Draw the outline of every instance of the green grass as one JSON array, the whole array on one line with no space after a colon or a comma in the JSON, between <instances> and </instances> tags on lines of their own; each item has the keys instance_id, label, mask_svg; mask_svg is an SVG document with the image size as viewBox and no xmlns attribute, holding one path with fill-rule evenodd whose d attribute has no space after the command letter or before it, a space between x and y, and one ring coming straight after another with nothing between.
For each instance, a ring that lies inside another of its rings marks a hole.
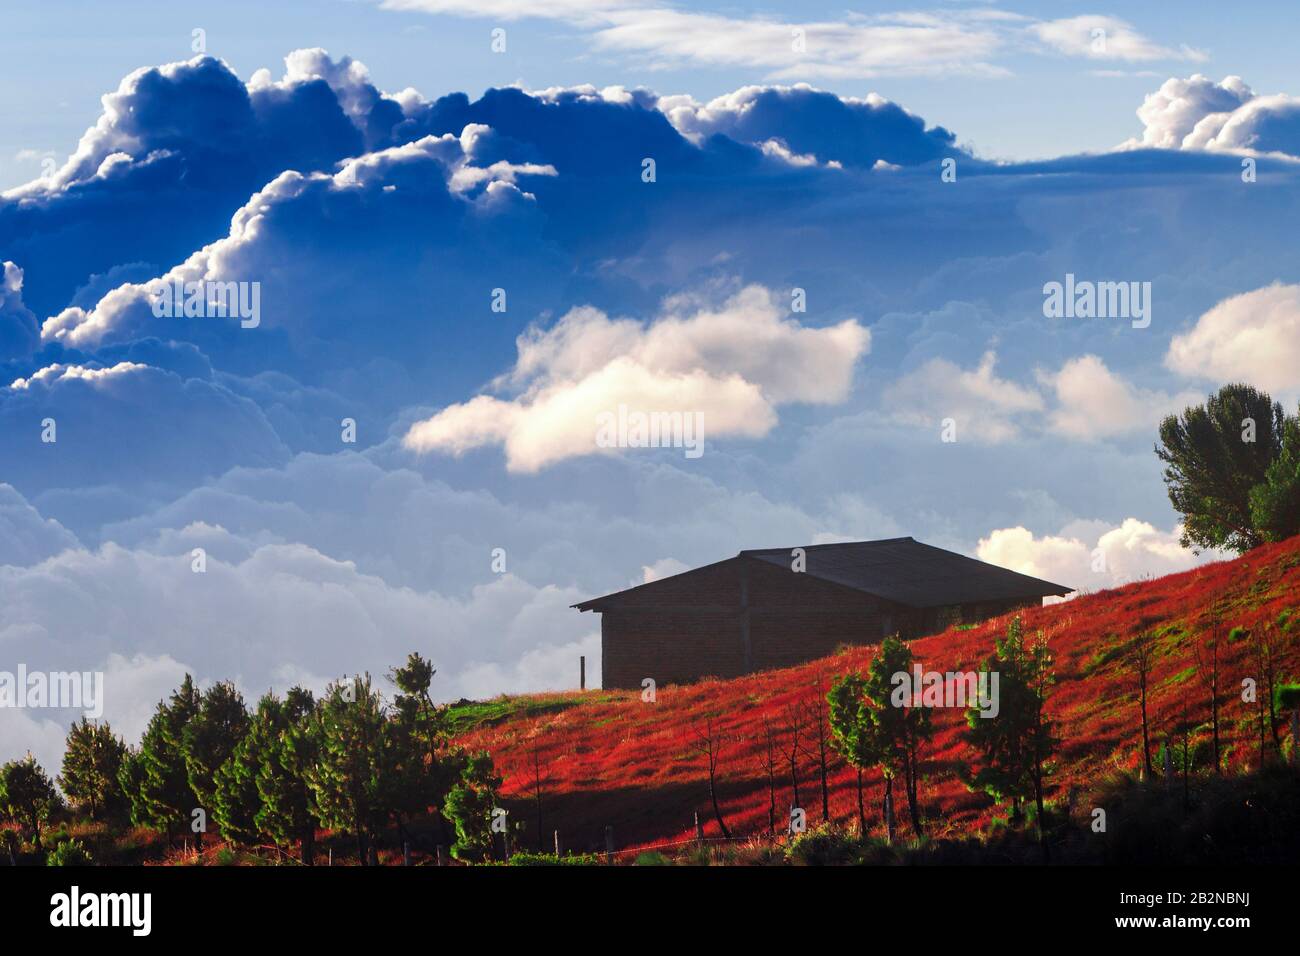
<instances>
[{"instance_id":1,"label":"green grass","mask_svg":"<svg viewBox=\"0 0 1300 956\"><path fill-rule=\"evenodd\" d=\"M493 726L512 719L533 717L562 712L579 704L603 703L615 698L596 692L587 692L568 697L541 699L526 697L503 696L484 701L473 701L463 700L449 706L448 716L450 731L454 736L476 729Z\"/></svg>"}]
</instances>

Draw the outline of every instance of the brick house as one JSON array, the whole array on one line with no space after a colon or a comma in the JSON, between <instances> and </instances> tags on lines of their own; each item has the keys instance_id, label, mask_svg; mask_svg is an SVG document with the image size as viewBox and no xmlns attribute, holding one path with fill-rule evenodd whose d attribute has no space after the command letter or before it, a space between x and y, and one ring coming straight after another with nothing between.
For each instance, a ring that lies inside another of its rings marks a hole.
<instances>
[{"instance_id":1,"label":"brick house","mask_svg":"<svg viewBox=\"0 0 1300 956\"><path fill-rule=\"evenodd\" d=\"M935 633L955 624L968 624L1039 603L1045 595L1065 596L1074 589L1021 574L907 538L742 552L729 559L573 605L577 609L601 614L603 688L640 688L643 678L652 677L659 685L690 682L708 676L725 678L794 664L831 654L840 644L872 644L893 633L909 638Z\"/></svg>"}]
</instances>

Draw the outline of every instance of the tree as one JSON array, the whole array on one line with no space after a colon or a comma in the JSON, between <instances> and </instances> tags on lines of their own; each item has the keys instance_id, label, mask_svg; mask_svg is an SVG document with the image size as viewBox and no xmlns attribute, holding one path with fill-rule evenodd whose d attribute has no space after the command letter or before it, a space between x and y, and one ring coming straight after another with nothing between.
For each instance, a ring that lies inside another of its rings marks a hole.
<instances>
[{"instance_id":1,"label":"tree","mask_svg":"<svg viewBox=\"0 0 1300 956\"><path fill-rule=\"evenodd\" d=\"M1136 638L1133 647L1133 659L1137 678L1143 749L1143 762L1146 780L1153 780L1153 773L1150 746L1148 714L1148 687L1153 661L1153 636L1149 633L1143 633Z\"/></svg>"},{"instance_id":2,"label":"tree","mask_svg":"<svg viewBox=\"0 0 1300 956\"><path fill-rule=\"evenodd\" d=\"M877 760L885 777L887 797L892 803L892 781L901 772L913 830L919 836L925 833L920 819L918 791L922 745L932 736L931 714L919 701L911 700L900 706L895 703L896 674L909 675L914 661L911 648L896 635L884 639L869 666L865 692L875 743Z\"/></svg>"},{"instance_id":3,"label":"tree","mask_svg":"<svg viewBox=\"0 0 1300 956\"><path fill-rule=\"evenodd\" d=\"M767 781L769 800L768 812L769 834L775 837L776 829L776 771L777 767L775 733L770 719L766 715L763 719L764 741L764 750L760 752L761 765Z\"/></svg>"},{"instance_id":4,"label":"tree","mask_svg":"<svg viewBox=\"0 0 1300 956\"><path fill-rule=\"evenodd\" d=\"M261 797L258 787L258 775L267 752L277 741L286 723L283 705L273 692L269 692L261 698L244 735L231 754L218 768L214 776L213 815L223 837L235 843L250 845L256 844L263 833L257 819L261 809Z\"/></svg>"},{"instance_id":5,"label":"tree","mask_svg":"<svg viewBox=\"0 0 1300 956\"><path fill-rule=\"evenodd\" d=\"M1013 818L1019 818L1021 802L1033 797L1036 804L1039 836L1045 857L1047 849L1044 827L1044 780L1049 771L1048 761L1059 742L1053 735L1053 726L1045 711L1048 692L1053 681L1052 658L1045 639L1041 635L1031 645L1024 642L1020 617L1016 616L1009 624L1006 635L997 641L994 653L983 662L983 670L999 674L997 716L985 717L978 706L968 708L966 739L979 756L982 764L967 782L972 789L982 790L998 801L1011 801Z\"/></svg>"},{"instance_id":6,"label":"tree","mask_svg":"<svg viewBox=\"0 0 1300 956\"><path fill-rule=\"evenodd\" d=\"M1281 455L1284 420L1282 408L1265 393L1243 384L1229 384L1207 398L1206 405L1187 407L1181 416L1170 415L1161 422L1156 454L1165 465L1164 478L1172 505L1183 517L1182 544L1197 548L1225 548L1241 552L1251 549L1280 531L1271 524L1282 519L1273 492L1255 492L1259 486L1275 487L1269 481L1269 468ZM1270 530L1264 532L1255 522L1254 505L1270 523ZM1285 482L1284 466L1277 475L1279 482Z\"/></svg>"},{"instance_id":7,"label":"tree","mask_svg":"<svg viewBox=\"0 0 1300 956\"><path fill-rule=\"evenodd\" d=\"M311 797L311 811L324 826L351 834L355 837L360 865L369 865L373 860L374 845L390 812L385 800L385 786L387 750L385 736L386 711L379 692L373 690L370 674L330 684L314 718L319 724L319 748L316 763L305 771Z\"/></svg>"},{"instance_id":8,"label":"tree","mask_svg":"<svg viewBox=\"0 0 1300 956\"><path fill-rule=\"evenodd\" d=\"M708 780L709 796L715 818L724 839L730 839L731 835L721 813L717 796L717 770L724 736L715 724L714 716L710 715L705 720L703 728L695 727L694 751L705 759Z\"/></svg>"},{"instance_id":9,"label":"tree","mask_svg":"<svg viewBox=\"0 0 1300 956\"><path fill-rule=\"evenodd\" d=\"M249 719L242 696L231 682L223 681L215 684L202 694L197 711L181 733L181 744L190 788L197 799L197 807L215 811L216 772L231 756L247 732ZM196 831L196 845L202 846L202 831Z\"/></svg>"},{"instance_id":10,"label":"tree","mask_svg":"<svg viewBox=\"0 0 1300 956\"><path fill-rule=\"evenodd\" d=\"M1273 740L1275 753L1281 753L1281 739L1278 731L1276 688L1279 684L1282 646L1275 628L1265 622L1251 631L1251 652L1258 675L1257 680L1262 686L1256 687L1257 709L1260 739L1260 759L1262 767L1265 759L1266 727Z\"/></svg>"},{"instance_id":11,"label":"tree","mask_svg":"<svg viewBox=\"0 0 1300 956\"><path fill-rule=\"evenodd\" d=\"M1208 624L1204 638L1195 642L1194 649L1197 675L1208 696L1211 714L1212 746L1215 775L1221 774L1221 758L1219 706L1221 613L1217 598L1210 608Z\"/></svg>"},{"instance_id":12,"label":"tree","mask_svg":"<svg viewBox=\"0 0 1300 956\"><path fill-rule=\"evenodd\" d=\"M788 770L792 787L791 810L801 807L799 787L798 764L799 756L802 751L800 740L804 729L804 715L801 708L790 704L784 711L784 729L788 734L788 745L778 744L778 749Z\"/></svg>"},{"instance_id":13,"label":"tree","mask_svg":"<svg viewBox=\"0 0 1300 956\"><path fill-rule=\"evenodd\" d=\"M855 768L857 805L860 833L865 837L867 830L863 793L864 771L880 763L874 730L875 725L866 702L867 682L860 674L848 673L836 680L827 695L829 706L829 719L832 735L832 744L849 765Z\"/></svg>"},{"instance_id":14,"label":"tree","mask_svg":"<svg viewBox=\"0 0 1300 956\"><path fill-rule=\"evenodd\" d=\"M114 734L107 723L95 724L84 717L71 725L66 744L59 784L71 804L94 820L116 815L126 808L126 802L118 776L126 751L125 743Z\"/></svg>"},{"instance_id":15,"label":"tree","mask_svg":"<svg viewBox=\"0 0 1300 956\"><path fill-rule=\"evenodd\" d=\"M1250 509L1252 520L1259 536L1266 542L1280 541L1300 533L1300 416L1287 418L1284 424L1281 445L1278 455L1267 467L1263 483L1255 486L1250 493Z\"/></svg>"},{"instance_id":16,"label":"tree","mask_svg":"<svg viewBox=\"0 0 1300 956\"><path fill-rule=\"evenodd\" d=\"M468 756L458 783L452 787L445 800L444 810L455 828L456 840L451 852L457 859L480 862L490 857L493 849L492 822L502 778L495 774L491 757L487 752L480 752Z\"/></svg>"},{"instance_id":17,"label":"tree","mask_svg":"<svg viewBox=\"0 0 1300 956\"><path fill-rule=\"evenodd\" d=\"M550 776L544 769L541 759L540 742L535 736L530 751L532 767L532 787L537 825L537 852L541 853L543 849L543 806L542 799L545 786L550 783Z\"/></svg>"},{"instance_id":18,"label":"tree","mask_svg":"<svg viewBox=\"0 0 1300 956\"><path fill-rule=\"evenodd\" d=\"M406 819L434 810L444 834L448 838L445 820L440 812L450 789L457 780L465 764L465 758L448 754L449 738L446 707L435 707L430 696L431 682L437 671L417 653L411 653L404 666L392 669L389 677L401 692L395 696L393 717L388 726L393 772L390 782L391 801L402 836L406 839Z\"/></svg>"},{"instance_id":19,"label":"tree","mask_svg":"<svg viewBox=\"0 0 1300 956\"><path fill-rule=\"evenodd\" d=\"M139 751L123 762L118 779L132 801L132 822L166 833L170 845L174 826L189 820L192 809L202 805L190 786L181 742L185 728L199 710L200 696L189 674L168 701L160 702L142 738Z\"/></svg>"},{"instance_id":20,"label":"tree","mask_svg":"<svg viewBox=\"0 0 1300 956\"><path fill-rule=\"evenodd\" d=\"M42 849L41 826L63 805L58 793L49 778L29 752L24 759L6 762L0 769L0 803L6 816L27 827L33 834L33 842L38 850Z\"/></svg>"},{"instance_id":21,"label":"tree","mask_svg":"<svg viewBox=\"0 0 1300 956\"><path fill-rule=\"evenodd\" d=\"M297 839L300 843L300 860L305 865L313 865L315 831L319 820L312 814L307 771L315 764L320 747L319 722L315 718L316 705L311 692L300 687L290 688L281 710L283 722L278 734L261 752L257 778L260 807L256 816L256 825L283 849Z\"/></svg>"},{"instance_id":22,"label":"tree","mask_svg":"<svg viewBox=\"0 0 1300 956\"><path fill-rule=\"evenodd\" d=\"M815 693L807 706L808 724L811 729L810 738L813 746L809 751L809 756L816 761L819 773L823 821L830 821L828 776L831 752L831 734L827 710L828 703L822 677L818 675L815 685Z\"/></svg>"}]
</instances>

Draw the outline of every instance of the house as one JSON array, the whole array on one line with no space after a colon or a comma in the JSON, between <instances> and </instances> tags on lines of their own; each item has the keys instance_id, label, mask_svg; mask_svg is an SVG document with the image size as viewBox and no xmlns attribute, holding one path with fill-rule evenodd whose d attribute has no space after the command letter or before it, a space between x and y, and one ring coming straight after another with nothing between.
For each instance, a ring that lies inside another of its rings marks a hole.
<instances>
[{"instance_id":1,"label":"house","mask_svg":"<svg viewBox=\"0 0 1300 956\"><path fill-rule=\"evenodd\" d=\"M1021 608L1040 605L1043 596L1069 594L1074 589L1035 578L906 538L742 551L735 557L573 605L581 612L594 611L601 615L603 688L640 688L645 677L659 684L684 683L710 676L726 678L795 664L830 654L841 644L872 644L893 633L909 638L938 632L954 624L969 624Z\"/></svg>"}]
</instances>

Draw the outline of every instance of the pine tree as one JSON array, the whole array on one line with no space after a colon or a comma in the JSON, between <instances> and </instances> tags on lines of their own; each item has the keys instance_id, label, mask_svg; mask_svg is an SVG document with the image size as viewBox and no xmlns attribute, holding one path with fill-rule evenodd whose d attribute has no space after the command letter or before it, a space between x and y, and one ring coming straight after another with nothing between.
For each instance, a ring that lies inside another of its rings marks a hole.
<instances>
[{"instance_id":1,"label":"pine tree","mask_svg":"<svg viewBox=\"0 0 1300 956\"><path fill-rule=\"evenodd\" d=\"M41 826L63 806L58 792L49 778L29 752L24 759L6 762L0 769L0 806L6 817L26 826L33 833L35 846L38 850L42 848Z\"/></svg>"},{"instance_id":2,"label":"pine tree","mask_svg":"<svg viewBox=\"0 0 1300 956\"><path fill-rule=\"evenodd\" d=\"M215 775L218 769L233 753L247 731L249 721L242 696L230 682L218 682L203 693L196 713L183 730L181 741L189 784L201 807L212 811L215 804Z\"/></svg>"},{"instance_id":3,"label":"pine tree","mask_svg":"<svg viewBox=\"0 0 1300 956\"><path fill-rule=\"evenodd\" d=\"M258 777L264 758L277 741L286 724L283 705L273 693L269 692L262 697L243 737L230 756L218 769L214 777L213 815L223 837L233 842L245 845L255 844L263 833L256 819L262 808L258 784Z\"/></svg>"},{"instance_id":4,"label":"pine tree","mask_svg":"<svg viewBox=\"0 0 1300 956\"><path fill-rule=\"evenodd\" d=\"M107 723L96 724L83 717L72 725L67 738L59 784L69 800L79 811L87 813L92 820L119 815L126 807L126 800L117 777L127 750L124 742L114 734Z\"/></svg>"},{"instance_id":5,"label":"pine tree","mask_svg":"<svg viewBox=\"0 0 1300 956\"><path fill-rule=\"evenodd\" d=\"M480 862L490 857L493 851L492 816L498 800L498 792L503 779L495 775L492 759L487 752L470 754L459 781L449 792L445 801L445 813L452 822L456 833L456 841L451 851L457 859Z\"/></svg>"},{"instance_id":6,"label":"pine tree","mask_svg":"<svg viewBox=\"0 0 1300 956\"><path fill-rule=\"evenodd\" d=\"M919 837L924 831L920 818L918 793L922 747L932 736L931 714L919 701L911 700L901 706L895 702L895 675L902 674L909 677L914 658L910 647L896 635L884 639L879 650L870 663L865 691L877 749L877 758L885 776L887 793L892 800L892 781L901 774L908 803L909 814L914 831Z\"/></svg>"},{"instance_id":7,"label":"pine tree","mask_svg":"<svg viewBox=\"0 0 1300 956\"><path fill-rule=\"evenodd\" d=\"M374 842L390 814L386 787L389 753L384 705L379 694L372 689L370 674L330 685L315 718L319 722L320 747L316 762L306 773L310 791L312 813L327 827L352 834L356 841L359 859L362 865L369 865Z\"/></svg>"},{"instance_id":8,"label":"pine tree","mask_svg":"<svg viewBox=\"0 0 1300 956\"><path fill-rule=\"evenodd\" d=\"M833 747L856 772L856 791L860 833L865 837L867 828L863 797L863 773L879 763L879 753L869 707L866 702L867 683L860 673L846 673L835 681L827 695Z\"/></svg>"},{"instance_id":9,"label":"pine tree","mask_svg":"<svg viewBox=\"0 0 1300 956\"><path fill-rule=\"evenodd\" d=\"M995 800L1012 802L1012 819L1020 819L1021 803L1032 797L1036 803L1039 836L1046 856L1047 848L1044 830L1044 781L1051 768L1048 762L1060 741L1053 736L1053 726L1045 712L1048 691L1053 682L1052 657L1044 637L1026 646L1019 616L1009 623L1006 636L997 641L995 651L983 664L983 670L999 674L997 716L985 717L978 706L968 707L966 739L981 759L982 765L968 780L969 787L987 792Z\"/></svg>"},{"instance_id":10,"label":"pine tree","mask_svg":"<svg viewBox=\"0 0 1300 956\"><path fill-rule=\"evenodd\" d=\"M310 691L295 686L288 693L282 708L283 724L279 732L262 751L257 777L260 804L255 823L281 848L288 847L295 839L300 842L302 864L313 865L314 837L318 821L311 810L307 771L315 764L319 750L319 723L315 718L316 706Z\"/></svg>"},{"instance_id":11,"label":"pine tree","mask_svg":"<svg viewBox=\"0 0 1300 956\"><path fill-rule=\"evenodd\" d=\"M175 827L190 820L192 811L202 804L190 786L181 742L186 726L199 710L200 696L189 674L168 701L160 702L142 738L138 753L124 761L119 779L131 800L133 822L166 833L170 844Z\"/></svg>"}]
</instances>

